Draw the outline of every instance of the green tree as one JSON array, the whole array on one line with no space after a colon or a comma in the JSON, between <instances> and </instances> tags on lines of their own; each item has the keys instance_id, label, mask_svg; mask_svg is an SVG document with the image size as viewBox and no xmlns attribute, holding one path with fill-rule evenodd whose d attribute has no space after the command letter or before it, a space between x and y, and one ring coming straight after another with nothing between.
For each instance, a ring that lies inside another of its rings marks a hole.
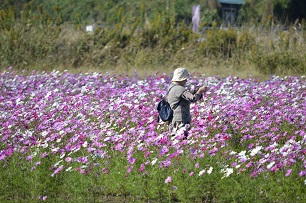
<instances>
[{"instance_id":1,"label":"green tree","mask_svg":"<svg viewBox=\"0 0 306 203\"><path fill-rule=\"evenodd\" d=\"M243 6L240 12L240 20L247 22L251 21L254 22L264 22L268 20L272 17L276 20L284 22L288 20L292 23L297 19L301 20L306 18L306 1L294 0L246 0L246 2Z\"/></svg>"},{"instance_id":2,"label":"green tree","mask_svg":"<svg viewBox=\"0 0 306 203\"><path fill-rule=\"evenodd\" d=\"M117 23L119 21L124 17L126 23L134 23L135 19L143 21L156 19L160 15L165 16L172 19L178 23L180 22L191 23L192 6L199 4L201 7L201 16L206 20L216 20L215 10L218 8L218 0L157 0L153 1L141 0L81 0L50 0L46 1L36 0L1 0L0 9L7 9L9 6L14 8L16 18L18 18L25 5L29 6L34 10L40 8L50 16L56 18L60 15L64 22L81 23L79 22L90 23L99 22L111 24ZM298 0L247 0L240 11L239 19L243 22L269 22L273 16L273 20L288 20L292 22L298 19L306 18L306 1Z\"/></svg>"},{"instance_id":3,"label":"green tree","mask_svg":"<svg viewBox=\"0 0 306 203\"><path fill-rule=\"evenodd\" d=\"M276 2L275 0L274 12L275 14L278 18L287 20L287 19L292 22L293 22L296 20L306 19L306 1L296 0L277 0Z\"/></svg>"}]
</instances>

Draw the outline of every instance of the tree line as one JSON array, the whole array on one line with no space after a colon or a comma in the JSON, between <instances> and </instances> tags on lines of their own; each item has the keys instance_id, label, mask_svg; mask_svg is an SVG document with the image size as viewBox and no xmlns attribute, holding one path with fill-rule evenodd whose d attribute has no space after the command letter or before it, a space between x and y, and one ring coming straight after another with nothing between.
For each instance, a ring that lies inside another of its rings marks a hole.
<instances>
[{"instance_id":1,"label":"tree line","mask_svg":"<svg viewBox=\"0 0 306 203\"><path fill-rule=\"evenodd\" d=\"M10 8L15 12L16 17L20 16L25 8L35 11L45 12L49 16L62 19L58 23L93 23L114 24L120 21L124 18L126 22L135 22L136 20L149 21L156 18L158 15L167 16L177 22L183 21L186 23L191 23L191 10L193 5L201 5L201 22L208 23L221 21L220 15L217 14L220 7L218 0L157 0L153 1L141 0L81 0L50 0L46 1L34 0L6 0L0 6L0 10L6 10ZM241 23L252 22L258 23L270 19L279 23L292 23L296 21L301 21L306 18L306 1L294 0L245 0L245 3L240 10L238 21Z\"/></svg>"}]
</instances>

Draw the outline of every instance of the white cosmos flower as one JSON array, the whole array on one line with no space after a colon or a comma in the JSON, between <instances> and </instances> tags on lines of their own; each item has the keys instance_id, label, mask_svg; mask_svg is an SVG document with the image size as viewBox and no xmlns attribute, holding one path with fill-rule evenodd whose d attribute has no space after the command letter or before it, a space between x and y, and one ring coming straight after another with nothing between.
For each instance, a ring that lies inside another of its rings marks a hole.
<instances>
[{"instance_id":1,"label":"white cosmos flower","mask_svg":"<svg viewBox=\"0 0 306 203\"><path fill-rule=\"evenodd\" d=\"M51 106L54 107L58 108L59 107L59 103L57 102L56 102Z\"/></svg>"},{"instance_id":2,"label":"white cosmos flower","mask_svg":"<svg viewBox=\"0 0 306 203\"><path fill-rule=\"evenodd\" d=\"M209 174L211 174L212 173L213 167L210 167L208 171L206 172Z\"/></svg>"},{"instance_id":3,"label":"white cosmos flower","mask_svg":"<svg viewBox=\"0 0 306 203\"><path fill-rule=\"evenodd\" d=\"M23 100L22 102L20 98L17 98L16 103L17 105L22 104L23 104Z\"/></svg>"},{"instance_id":4,"label":"white cosmos flower","mask_svg":"<svg viewBox=\"0 0 306 203\"><path fill-rule=\"evenodd\" d=\"M64 156L65 158L65 153L63 153L60 157L61 160Z\"/></svg>"},{"instance_id":5,"label":"white cosmos flower","mask_svg":"<svg viewBox=\"0 0 306 203\"><path fill-rule=\"evenodd\" d=\"M45 98L48 98L52 93L49 91L45 96Z\"/></svg>"},{"instance_id":6,"label":"white cosmos flower","mask_svg":"<svg viewBox=\"0 0 306 203\"><path fill-rule=\"evenodd\" d=\"M174 136L170 139L174 142L172 142L174 146L180 142L178 139L174 139L177 137L175 136Z\"/></svg>"},{"instance_id":7,"label":"white cosmos flower","mask_svg":"<svg viewBox=\"0 0 306 203\"><path fill-rule=\"evenodd\" d=\"M32 157L35 157L37 155L37 151L39 152L39 149L37 147L38 151L37 149L36 151L31 154Z\"/></svg>"},{"instance_id":8,"label":"white cosmos flower","mask_svg":"<svg viewBox=\"0 0 306 203\"><path fill-rule=\"evenodd\" d=\"M119 131L121 133L122 132L127 128L125 127L123 128Z\"/></svg>"},{"instance_id":9,"label":"white cosmos flower","mask_svg":"<svg viewBox=\"0 0 306 203\"><path fill-rule=\"evenodd\" d=\"M239 158L242 159L248 160L249 159L247 155L246 156L246 151L241 151L238 155Z\"/></svg>"},{"instance_id":10,"label":"white cosmos flower","mask_svg":"<svg viewBox=\"0 0 306 203\"><path fill-rule=\"evenodd\" d=\"M260 152L260 151L262 148L262 146L257 146L257 147L251 150L250 156L254 156L255 155L259 152Z\"/></svg>"},{"instance_id":11,"label":"white cosmos flower","mask_svg":"<svg viewBox=\"0 0 306 203\"><path fill-rule=\"evenodd\" d=\"M60 149L57 147L50 150L53 152L56 152Z\"/></svg>"},{"instance_id":12,"label":"white cosmos flower","mask_svg":"<svg viewBox=\"0 0 306 203\"><path fill-rule=\"evenodd\" d=\"M267 169L273 168L271 167L276 163L274 161L272 162L271 163L267 165Z\"/></svg>"},{"instance_id":13,"label":"white cosmos flower","mask_svg":"<svg viewBox=\"0 0 306 203\"><path fill-rule=\"evenodd\" d=\"M54 164L55 167L59 165L63 160L61 160L57 162Z\"/></svg>"},{"instance_id":14,"label":"white cosmos flower","mask_svg":"<svg viewBox=\"0 0 306 203\"><path fill-rule=\"evenodd\" d=\"M88 92L87 88L84 86L82 86L81 91L81 93L85 93Z\"/></svg>"},{"instance_id":15,"label":"white cosmos flower","mask_svg":"<svg viewBox=\"0 0 306 203\"><path fill-rule=\"evenodd\" d=\"M28 137L32 136L33 132L29 130L25 131L25 132L24 136Z\"/></svg>"},{"instance_id":16,"label":"white cosmos flower","mask_svg":"<svg viewBox=\"0 0 306 203\"><path fill-rule=\"evenodd\" d=\"M88 142L86 141L81 145L85 148L86 148L88 144Z\"/></svg>"},{"instance_id":17,"label":"white cosmos flower","mask_svg":"<svg viewBox=\"0 0 306 203\"><path fill-rule=\"evenodd\" d=\"M202 176L205 172L207 170L203 169L205 170L201 170L198 175L198 176Z\"/></svg>"},{"instance_id":18,"label":"white cosmos flower","mask_svg":"<svg viewBox=\"0 0 306 203\"><path fill-rule=\"evenodd\" d=\"M151 161L151 165L155 165L156 161L157 163L157 158L155 158Z\"/></svg>"},{"instance_id":19,"label":"white cosmos flower","mask_svg":"<svg viewBox=\"0 0 306 203\"><path fill-rule=\"evenodd\" d=\"M145 84L145 81L141 80L138 80L137 83L137 85L141 85Z\"/></svg>"},{"instance_id":20,"label":"white cosmos flower","mask_svg":"<svg viewBox=\"0 0 306 203\"><path fill-rule=\"evenodd\" d=\"M233 173L233 169L231 168L225 168L227 169L223 169L220 171L224 173L224 176L220 179L222 179L229 176L229 175Z\"/></svg>"}]
</instances>

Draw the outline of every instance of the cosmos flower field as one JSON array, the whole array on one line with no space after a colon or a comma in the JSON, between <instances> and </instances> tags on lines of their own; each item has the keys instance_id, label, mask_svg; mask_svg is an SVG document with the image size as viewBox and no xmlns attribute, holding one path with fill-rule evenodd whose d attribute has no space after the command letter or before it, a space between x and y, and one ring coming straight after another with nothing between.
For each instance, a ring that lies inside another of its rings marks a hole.
<instances>
[{"instance_id":1,"label":"cosmos flower field","mask_svg":"<svg viewBox=\"0 0 306 203\"><path fill-rule=\"evenodd\" d=\"M168 136L167 123L158 123L156 105L162 95L166 93L171 76L164 73L158 73L142 78L136 74L129 76L104 73L72 74L66 71L62 72L40 73L35 72L20 74L6 71L0 74L0 185L2 189L0 200L13 201L24 199L33 199L39 201L70 200L80 198L93 198L98 202L110 198L135 198L139 201L162 202L232 202L291 202L306 202L306 172L306 78L289 76L282 78L274 76L268 80L260 82L253 78L243 79L234 77L220 78L193 74L186 88L192 91L204 83L208 88L201 101L191 105L192 125L188 139L183 139L183 133L179 132L173 137Z\"/></svg>"}]
</instances>

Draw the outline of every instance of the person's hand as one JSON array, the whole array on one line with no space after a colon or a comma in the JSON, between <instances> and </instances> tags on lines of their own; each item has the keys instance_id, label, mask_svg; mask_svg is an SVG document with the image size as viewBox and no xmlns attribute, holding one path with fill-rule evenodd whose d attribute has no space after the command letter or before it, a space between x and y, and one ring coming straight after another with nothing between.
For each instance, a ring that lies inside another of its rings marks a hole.
<instances>
[{"instance_id":1,"label":"person's hand","mask_svg":"<svg viewBox=\"0 0 306 203\"><path fill-rule=\"evenodd\" d=\"M203 86L199 88L197 92L199 94L201 94L206 91L207 87L205 86Z\"/></svg>"}]
</instances>

